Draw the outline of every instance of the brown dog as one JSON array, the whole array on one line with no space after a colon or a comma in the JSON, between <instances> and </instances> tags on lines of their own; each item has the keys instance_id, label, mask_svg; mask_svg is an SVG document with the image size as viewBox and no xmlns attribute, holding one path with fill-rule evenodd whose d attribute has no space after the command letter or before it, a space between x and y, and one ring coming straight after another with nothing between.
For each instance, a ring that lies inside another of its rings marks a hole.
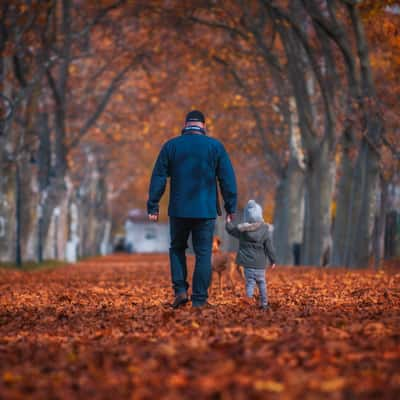
<instances>
[{"instance_id":1,"label":"brown dog","mask_svg":"<svg viewBox=\"0 0 400 400\"><path fill-rule=\"evenodd\" d=\"M235 281L234 276L239 275L244 282L244 274L242 268L236 264L234 255L227 252L223 252L220 247L222 243L221 239L216 235L213 240L212 251L212 275L217 274L219 283L219 293L222 293L222 286L224 277L228 279L231 287L234 292L235 290Z\"/></svg>"}]
</instances>

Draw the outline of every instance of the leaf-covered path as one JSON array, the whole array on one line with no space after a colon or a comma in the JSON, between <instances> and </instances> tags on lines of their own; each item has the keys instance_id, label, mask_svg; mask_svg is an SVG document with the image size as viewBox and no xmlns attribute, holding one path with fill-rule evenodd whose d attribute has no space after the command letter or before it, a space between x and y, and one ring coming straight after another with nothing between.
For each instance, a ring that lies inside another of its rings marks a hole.
<instances>
[{"instance_id":1,"label":"leaf-covered path","mask_svg":"<svg viewBox=\"0 0 400 400\"><path fill-rule=\"evenodd\" d=\"M155 255L139 256L113 256L91 260L49 271L28 273L0 270L0 399L68 399L155 399L200 398L223 399L296 398L307 399L400 398L400 273L294 268L280 268L268 273L271 312L260 312L255 305L243 301L242 286L235 295L227 287L223 296L215 295L210 300L216 307L198 312L188 307L174 311L167 307L171 297L167 256Z\"/></svg>"}]
</instances>

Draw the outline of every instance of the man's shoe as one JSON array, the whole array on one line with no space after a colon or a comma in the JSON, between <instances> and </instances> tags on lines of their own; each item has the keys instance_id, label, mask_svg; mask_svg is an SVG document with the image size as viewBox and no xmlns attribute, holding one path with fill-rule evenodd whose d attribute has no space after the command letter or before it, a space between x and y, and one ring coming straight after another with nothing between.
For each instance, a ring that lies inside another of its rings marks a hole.
<instances>
[{"instance_id":1,"label":"man's shoe","mask_svg":"<svg viewBox=\"0 0 400 400\"><path fill-rule=\"evenodd\" d=\"M171 304L172 308L176 309L182 306L188 302L189 300L189 299L186 293L183 293L176 296L173 303Z\"/></svg>"},{"instance_id":2,"label":"man's shoe","mask_svg":"<svg viewBox=\"0 0 400 400\"><path fill-rule=\"evenodd\" d=\"M259 307L262 311L266 311L269 310L269 306L267 305L262 305Z\"/></svg>"},{"instance_id":3,"label":"man's shoe","mask_svg":"<svg viewBox=\"0 0 400 400\"><path fill-rule=\"evenodd\" d=\"M192 305L192 308L196 310L212 309L216 307L214 306L216 305L208 303L207 301L199 305Z\"/></svg>"}]
</instances>

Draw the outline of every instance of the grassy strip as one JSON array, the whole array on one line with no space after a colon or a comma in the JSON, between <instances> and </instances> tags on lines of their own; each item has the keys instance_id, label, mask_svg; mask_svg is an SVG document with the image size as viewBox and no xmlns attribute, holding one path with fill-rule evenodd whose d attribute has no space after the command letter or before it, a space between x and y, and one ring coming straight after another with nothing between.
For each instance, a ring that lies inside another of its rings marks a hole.
<instances>
[{"instance_id":1,"label":"grassy strip","mask_svg":"<svg viewBox=\"0 0 400 400\"><path fill-rule=\"evenodd\" d=\"M0 268L4 269L24 271L33 271L51 269L57 268L66 265L66 262L57 260L46 260L40 263L33 261L29 261L25 262L20 266L18 266L14 263L0 263Z\"/></svg>"}]
</instances>

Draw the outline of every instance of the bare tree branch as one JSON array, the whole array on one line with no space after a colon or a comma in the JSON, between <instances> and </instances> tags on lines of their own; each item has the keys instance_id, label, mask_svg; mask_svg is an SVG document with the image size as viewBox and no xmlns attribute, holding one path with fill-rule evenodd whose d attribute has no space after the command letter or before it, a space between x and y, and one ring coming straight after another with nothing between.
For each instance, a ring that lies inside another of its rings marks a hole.
<instances>
[{"instance_id":1,"label":"bare tree branch","mask_svg":"<svg viewBox=\"0 0 400 400\"><path fill-rule=\"evenodd\" d=\"M191 16L187 18L193 22L211 27L215 28L222 29L242 38L248 41L248 37L246 33L234 27L227 25L223 23L214 21L210 21L200 18L193 16Z\"/></svg>"},{"instance_id":2,"label":"bare tree branch","mask_svg":"<svg viewBox=\"0 0 400 400\"><path fill-rule=\"evenodd\" d=\"M96 122L104 110L111 99L112 95L119 86L125 76L130 69L136 64L142 60L144 56L143 54L139 54L126 66L115 76L108 87L103 93L102 97L93 113L87 120L84 124L79 131L77 136L72 140L67 149L72 149L78 144L81 139Z\"/></svg>"},{"instance_id":3,"label":"bare tree branch","mask_svg":"<svg viewBox=\"0 0 400 400\"><path fill-rule=\"evenodd\" d=\"M306 53L312 69L316 78L321 91L322 96L327 119L326 122L328 126L332 127L334 123L334 119L331 101L328 97L329 92L321 73L320 68L316 59L315 60L314 52L310 45L306 36L292 16L286 13L278 7L272 6L275 12L278 17L289 22L294 32L298 38ZM334 138L332 135L334 134L333 129L327 129L327 133L331 136L330 138L333 143Z\"/></svg>"},{"instance_id":4,"label":"bare tree branch","mask_svg":"<svg viewBox=\"0 0 400 400\"><path fill-rule=\"evenodd\" d=\"M77 32L73 34L73 38L78 38L85 35L96 25L110 12L118 8L125 3L126 3L126 0L119 0L115 2L104 8L87 24L86 25L80 32Z\"/></svg>"},{"instance_id":5,"label":"bare tree branch","mask_svg":"<svg viewBox=\"0 0 400 400\"><path fill-rule=\"evenodd\" d=\"M400 160L400 151L396 149L394 145L388 140L384 134L381 135L381 136L383 144L388 148L396 159Z\"/></svg>"},{"instance_id":6,"label":"bare tree branch","mask_svg":"<svg viewBox=\"0 0 400 400\"><path fill-rule=\"evenodd\" d=\"M218 56L214 55L213 58L216 62L226 68L233 78L238 87L241 89L248 102L249 108L256 122L257 130L263 144L264 150L272 162L272 166L277 174L280 175L282 174L282 169L281 162L277 156L276 152L273 150L269 142L265 136L265 134L259 114L249 90L237 72L227 61L223 59Z\"/></svg>"}]
</instances>

